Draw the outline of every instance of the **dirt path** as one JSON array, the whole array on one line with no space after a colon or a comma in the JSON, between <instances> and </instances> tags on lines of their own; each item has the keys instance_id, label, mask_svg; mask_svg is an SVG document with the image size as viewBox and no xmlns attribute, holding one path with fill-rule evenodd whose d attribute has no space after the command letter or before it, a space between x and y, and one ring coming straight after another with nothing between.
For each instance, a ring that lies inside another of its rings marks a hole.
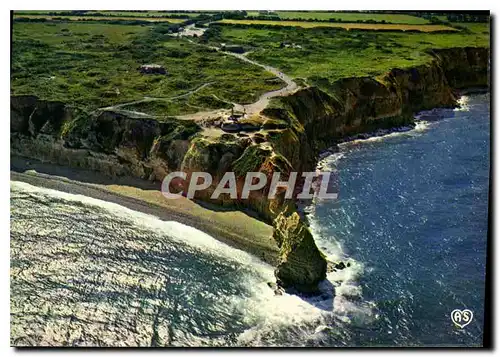
<instances>
[{"instance_id":1,"label":"dirt path","mask_svg":"<svg viewBox=\"0 0 500 357\"><path fill-rule=\"evenodd\" d=\"M245 105L216 98L232 104L235 111L244 112L249 116L259 113L266 108L272 98L292 94L299 86L288 76L276 68L251 60L247 56L250 52L240 54L221 50L221 48L207 45L202 45L207 47L237 58L243 61L260 67L271 73L286 83L286 86L280 89L266 92L262 94L256 102ZM169 101L189 96L215 82L208 82L184 94L172 97L166 98L145 97L139 100L120 104L100 109L107 110L112 110L136 116L149 117L154 117L154 116L139 112L122 109L125 107L131 105L154 101ZM176 116L179 120L192 120L197 121L220 117L229 114L231 110L223 109L214 109L216 110L200 111L195 113ZM196 43L192 39L187 39L190 43Z\"/></svg>"},{"instance_id":2,"label":"dirt path","mask_svg":"<svg viewBox=\"0 0 500 357\"><path fill-rule=\"evenodd\" d=\"M239 54L220 50L220 48L212 46L206 46L219 51L225 54L230 55L244 61L263 68L285 82L286 86L278 90L266 92L260 96L256 102L244 105L232 102L234 110L244 112L249 116L260 112L267 107L271 98L288 95L294 92L299 86L288 76L274 67L259 63L246 57L250 52L243 54ZM205 111L201 111L196 113L179 116L176 118L187 120L194 120L196 121L209 118L220 117L222 114L230 112L226 110L217 109L219 110Z\"/></svg>"},{"instance_id":3,"label":"dirt path","mask_svg":"<svg viewBox=\"0 0 500 357\"><path fill-rule=\"evenodd\" d=\"M179 37L192 37L196 36L199 37L203 35L204 33L208 28L199 28L195 27L195 24L190 24L190 25L185 26L183 31L173 34L170 36Z\"/></svg>"},{"instance_id":4,"label":"dirt path","mask_svg":"<svg viewBox=\"0 0 500 357\"><path fill-rule=\"evenodd\" d=\"M201 85L183 94L171 97L164 97L166 98L158 97L150 97L146 96L142 99L134 101L122 103L107 107L101 108L99 109L104 110L111 110L115 111L120 110L126 112L135 113L135 115L146 115L152 117L153 116L140 112L132 111L121 108L128 106L147 102L162 101L170 101L182 98L187 97L214 83L215 82L209 82Z\"/></svg>"},{"instance_id":5,"label":"dirt path","mask_svg":"<svg viewBox=\"0 0 500 357\"><path fill-rule=\"evenodd\" d=\"M228 52L223 52L230 55L231 55L240 59L244 61L258 66L263 68L267 71L273 74L285 82L286 86L278 90L270 91L263 94L260 97L257 101L251 104L245 105L236 104L234 110L244 111L249 115L253 114L258 113L264 109L269 103L270 99L276 97L281 96L285 96L290 94L298 88L297 84L288 76L277 69L273 67L259 63L246 57L249 53L243 54L239 54Z\"/></svg>"}]
</instances>

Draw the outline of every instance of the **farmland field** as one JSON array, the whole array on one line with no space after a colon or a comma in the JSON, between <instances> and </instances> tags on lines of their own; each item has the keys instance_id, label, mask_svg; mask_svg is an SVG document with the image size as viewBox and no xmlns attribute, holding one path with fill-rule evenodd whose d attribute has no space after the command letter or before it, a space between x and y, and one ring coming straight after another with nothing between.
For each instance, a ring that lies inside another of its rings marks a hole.
<instances>
[{"instance_id":1,"label":"farmland field","mask_svg":"<svg viewBox=\"0 0 500 357\"><path fill-rule=\"evenodd\" d=\"M195 17L201 14L198 12L179 12L157 11L138 12L130 11L92 11L92 13L96 12L104 15L117 16L122 16L127 17L125 16L146 17L152 17L185 16L186 18Z\"/></svg>"},{"instance_id":2,"label":"farmland field","mask_svg":"<svg viewBox=\"0 0 500 357\"><path fill-rule=\"evenodd\" d=\"M453 22L452 25L459 29L465 29L475 34L481 34L485 35L485 34L489 35L490 30L489 25L488 23L461 23Z\"/></svg>"},{"instance_id":3,"label":"farmland field","mask_svg":"<svg viewBox=\"0 0 500 357\"><path fill-rule=\"evenodd\" d=\"M122 20L131 21L135 20L153 22L181 23L186 19L169 18L165 17L157 17L137 16L139 17L125 16L122 17L118 16L79 16L45 15L46 14L38 15L33 15L15 14L13 18L19 18L42 19L50 19L59 18L71 21L83 21L87 20L104 21L110 21Z\"/></svg>"},{"instance_id":4,"label":"farmland field","mask_svg":"<svg viewBox=\"0 0 500 357\"><path fill-rule=\"evenodd\" d=\"M430 22L424 18L402 14L381 14L377 13L341 12L305 12L283 11L277 11L278 16L282 19L309 19L328 20L333 18L342 21L353 21L351 22L373 20L379 22L384 21L388 23L401 24L427 24Z\"/></svg>"},{"instance_id":5,"label":"farmland field","mask_svg":"<svg viewBox=\"0 0 500 357\"><path fill-rule=\"evenodd\" d=\"M86 12L81 14L75 14L75 16L89 16L98 15L114 17L114 16L123 17L182 17L189 18L198 16L203 12L180 12L158 11L126 11L104 10L90 10ZM17 15L40 15L63 16L67 16L68 11L60 11L38 10L16 10L15 13Z\"/></svg>"},{"instance_id":6,"label":"farmland field","mask_svg":"<svg viewBox=\"0 0 500 357\"><path fill-rule=\"evenodd\" d=\"M220 23L231 24L256 25L281 26L289 26L306 28L323 27L343 28L349 30L353 29L364 30L381 30L404 31L436 32L437 31L457 31L454 28L442 25L420 25L398 24L378 24L356 23L340 23L318 22L292 21L255 20L242 20L224 19L220 21Z\"/></svg>"}]
</instances>

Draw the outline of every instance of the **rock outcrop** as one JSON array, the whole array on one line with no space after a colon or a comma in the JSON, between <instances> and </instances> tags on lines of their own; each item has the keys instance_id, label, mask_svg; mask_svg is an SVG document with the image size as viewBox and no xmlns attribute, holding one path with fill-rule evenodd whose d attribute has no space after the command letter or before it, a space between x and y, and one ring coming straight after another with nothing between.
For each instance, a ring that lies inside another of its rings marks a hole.
<instances>
[{"instance_id":1,"label":"rock outcrop","mask_svg":"<svg viewBox=\"0 0 500 357\"><path fill-rule=\"evenodd\" d=\"M323 88L311 87L300 89L292 95L273 99L268 107L260 113L265 119L260 131L251 138L225 134L217 138L203 136L200 127L194 122L172 118L160 120L132 116L110 111L102 111L89 114L67 107L64 103L48 102L33 96L11 96L11 152L15 154L69 166L88 168L112 176L126 175L159 181L169 172L182 170L186 172L203 171L211 173L214 179L212 186L194 197L207 201L225 172L233 171L237 174L238 200L222 196L217 204L250 208L275 227L274 237L280 249L279 263L275 274L280 285L285 287L294 286L300 291L311 292L325 276L327 265L309 230L297 213L294 198L285 200L283 191L274 199L267 198L269 186L252 192L248 199L240 199L246 172L261 171L270 179L274 172L280 172L284 181L292 171L302 172L314 170L319 152L337 143L344 137L413 123L413 112L436 107L454 107L457 97L454 89L488 86L489 48L453 48L432 51L433 62L410 69L394 69L381 78L346 78L329 84Z\"/></svg>"},{"instance_id":2,"label":"rock outcrop","mask_svg":"<svg viewBox=\"0 0 500 357\"><path fill-rule=\"evenodd\" d=\"M281 212L274 222L274 232L273 236L280 248L280 252L279 263L275 272L276 277L279 285L285 287L292 287L303 292L315 292L317 288L317 284L326 277L327 266L326 261L316 246L312 234L308 228L300 218L297 212L287 215Z\"/></svg>"}]
</instances>

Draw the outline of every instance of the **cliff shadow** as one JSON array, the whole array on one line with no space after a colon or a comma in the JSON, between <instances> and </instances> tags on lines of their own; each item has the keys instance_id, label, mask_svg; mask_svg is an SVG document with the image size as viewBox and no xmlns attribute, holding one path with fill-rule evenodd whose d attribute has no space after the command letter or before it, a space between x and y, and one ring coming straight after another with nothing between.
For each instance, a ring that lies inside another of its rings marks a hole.
<instances>
[{"instance_id":1,"label":"cliff shadow","mask_svg":"<svg viewBox=\"0 0 500 357\"><path fill-rule=\"evenodd\" d=\"M236 212L236 211L244 213L250 217L268 224L270 223L261 217L258 213L251 210L249 208L233 206L223 206L208 202L197 199L191 200L200 206L209 210L220 212Z\"/></svg>"},{"instance_id":2,"label":"cliff shadow","mask_svg":"<svg viewBox=\"0 0 500 357\"><path fill-rule=\"evenodd\" d=\"M40 174L58 177L62 177L74 181L81 182L86 184L113 185L128 186L144 190L150 190L161 191L161 182L153 182L138 178L127 176L108 176L102 173L83 168L70 167L41 161L16 155L10 155L10 170L14 172L21 173L33 170ZM191 201L208 210L218 212L241 212L250 217L268 224L259 214L244 207L228 206L223 206L193 198Z\"/></svg>"},{"instance_id":3,"label":"cliff shadow","mask_svg":"<svg viewBox=\"0 0 500 357\"><path fill-rule=\"evenodd\" d=\"M38 160L14 155L10 155L10 167L11 171L21 173L32 170L42 174L67 178L68 179L85 183L104 185L117 185L130 186L146 190L161 190L161 183L157 182L152 182L131 177L111 177L101 173L86 169L70 167L44 162Z\"/></svg>"}]
</instances>

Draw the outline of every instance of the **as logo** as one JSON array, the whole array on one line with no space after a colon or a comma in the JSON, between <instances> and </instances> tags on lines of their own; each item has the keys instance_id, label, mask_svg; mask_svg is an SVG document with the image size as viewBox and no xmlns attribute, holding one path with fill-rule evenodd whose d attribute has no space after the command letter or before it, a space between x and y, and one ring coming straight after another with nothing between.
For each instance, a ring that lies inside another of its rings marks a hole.
<instances>
[{"instance_id":1,"label":"as logo","mask_svg":"<svg viewBox=\"0 0 500 357\"><path fill-rule=\"evenodd\" d=\"M469 324L472 320L473 318L473 312L467 309L462 310L456 309L451 312L451 319L455 325L456 325L461 328L463 328Z\"/></svg>"}]
</instances>

